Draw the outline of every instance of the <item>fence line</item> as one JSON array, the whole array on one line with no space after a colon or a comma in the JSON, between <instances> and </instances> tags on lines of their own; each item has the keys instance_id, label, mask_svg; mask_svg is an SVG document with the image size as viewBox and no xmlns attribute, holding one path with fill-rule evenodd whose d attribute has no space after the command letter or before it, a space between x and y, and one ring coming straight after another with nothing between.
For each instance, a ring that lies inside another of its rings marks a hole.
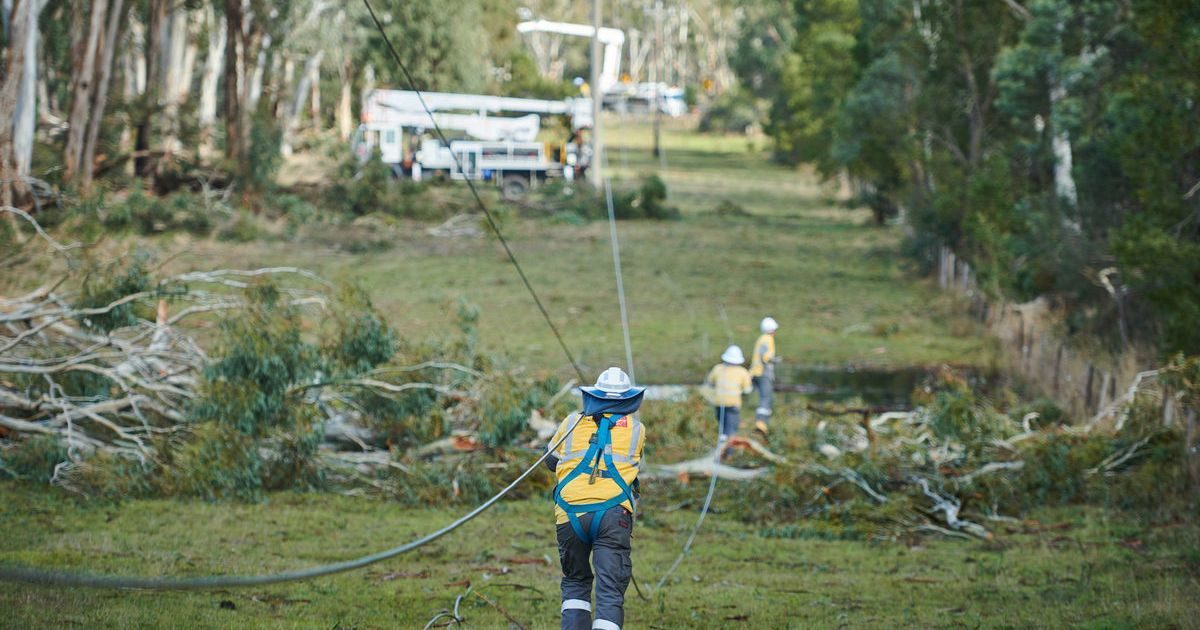
<instances>
[{"instance_id":1,"label":"fence line","mask_svg":"<svg viewBox=\"0 0 1200 630\"><path fill-rule=\"evenodd\" d=\"M1052 399L1073 418L1086 419L1105 411L1136 378L1139 373L1152 367L1139 360L1134 350L1116 356L1093 354L1069 345L1056 330L1057 320L1049 303L1043 297L1027 303L1013 303L1002 300L989 300L979 288L974 270L948 246L939 246L935 252L937 282L940 288L968 299L970 312L1000 344L1001 363L1005 371L1022 382L1037 394ZM1195 418L1195 410L1181 410L1174 394L1154 384L1145 392L1159 399L1162 421L1169 426L1174 420L1186 421Z\"/></svg>"}]
</instances>

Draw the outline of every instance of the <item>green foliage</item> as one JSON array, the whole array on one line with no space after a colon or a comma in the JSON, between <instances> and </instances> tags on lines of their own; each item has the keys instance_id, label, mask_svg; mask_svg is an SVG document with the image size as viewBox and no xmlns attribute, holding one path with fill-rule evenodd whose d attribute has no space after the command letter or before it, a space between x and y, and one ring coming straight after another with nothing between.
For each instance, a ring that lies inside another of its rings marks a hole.
<instances>
[{"instance_id":1,"label":"green foliage","mask_svg":"<svg viewBox=\"0 0 1200 630\"><path fill-rule=\"evenodd\" d=\"M247 192L253 195L262 196L270 192L274 186L274 179L282 161L280 149L283 133L278 120L265 106L261 106L252 118L246 154L237 166L240 182Z\"/></svg>"},{"instance_id":2,"label":"green foliage","mask_svg":"<svg viewBox=\"0 0 1200 630\"><path fill-rule=\"evenodd\" d=\"M401 74L382 39L366 15L361 15L361 24L366 32L366 45L357 49L359 67L369 63L375 67L381 84L398 86L408 89L477 93L484 83L486 51L486 43L479 41L478 36L483 30L481 3L476 1L442 2L435 0L391 0L375 5L389 39L406 58L406 65L416 84L409 87L406 77Z\"/></svg>"},{"instance_id":3,"label":"green foliage","mask_svg":"<svg viewBox=\"0 0 1200 630\"><path fill-rule=\"evenodd\" d=\"M524 49L514 49L510 53L505 64L509 77L503 84L502 94L512 97L554 100L561 100L578 93L578 89L571 82L564 80L555 81L543 78L532 58Z\"/></svg>"},{"instance_id":4,"label":"green foliage","mask_svg":"<svg viewBox=\"0 0 1200 630\"><path fill-rule=\"evenodd\" d=\"M736 89L732 89L721 95L705 108L698 125L699 131L707 133L735 133L744 134L761 125L765 117L756 98L747 91Z\"/></svg>"},{"instance_id":5,"label":"green foliage","mask_svg":"<svg viewBox=\"0 0 1200 630\"><path fill-rule=\"evenodd\" d=\"M389 165L381 161L377 150L367 162L361 163L351 157L340 166L336 180L326 196L326 206L360 216L376 213L396 217L427 219L439 218L447 214L445 207L441 207L433 198L430 185L409 180L396 180Z\"/></svg>"},{"instance_id":6,"label":"green foliage","mask_svg":"<svg viewBox=\"0 0 1200 630\"><path fill-rule=\"evenodd\" d=\"M134 294L149 291L152 287L150 275L146 269L146 257L138 254L125 264L115 263L85 276L80 298L75 307L81 309L106 309L112 304ZM129 301L102 312L89 315L82 322L85 327L101 332L109 332L116 329L136 324L138 320L136 309L140 308L137 301Z\"/></svg>"},{"instance_id":7,"label":"green foliage","mask_svg":"<svg viewBox=\"0 0 1200 630\"><path fill-rule=\"evenodd\" d=\"M40 483L48 483L52 478L57 465L68 460L68 452L65 444L57 436L37 435L22 443L0 450L0 472L16 479L22 479Z\"/></svg>"},{"instance_id":8,"label":"green foliage","mask_svg":"<svg viewBox=\"0 0 1200 630\"><path fill-rule=\"evenodd\" d=\"M667 188L662 179L656 175L652 174L643 178L639 187L635 192L623 193L614 192L614 213L617 219L635 219L668 220L678 219L680 215L678 208L667 205Z\"/></svg>"},{"instance_id":9,"label":"green foliage","mask_svg":"<svg viewBox=\"0 0 1200 630\"><path fill-rule=\"evenodd\" d=\"M510 375L502 375L489 380L486 384L481 403L481 418L478 434L482 443L489 448L506 446L523 433L527 431L530 414L533 410L542 408L546 402L557 390L559 385L555 378L539 383L527 384Z\"/></svg>"},{"instance_id":10,"label":"green foliage","mask_svg":"<svg viewBox=\"0 0 1200 630\"><path fill-rule=\"evenodd\" d=\"M263 486L260 472L262 465L258 451L258 445L251 435L223 423L211 422L198 425L187 440L165 454L162 468L155 483L157 489L162 495L194 497L213 500L259 501L262 497Z\"/></svg>"},{"instance_id":11,"label":"green foliage","mask_svg":"<svg viewBox=\"0 0 1200 630\"><path fill-rule=\"evenodd\" d=\"M221 321L222 339L217 346L219 359L205 369L198 399L191 412L193 423L214 422L234 429L247 436L261 437L274 428L289 428L297 424L295 406L290 403L296 387L308 381L317 371L319 358L316 348L301 338L299 315L273 285L261 284L253 289L249 306L234 317Z\"/></svg>"},{"instance_id":12,"label":"green foliage","mask_svg":"<svg viewBox=\"0 0 1200 630\"><path fill-rule=\"evenodd\" d=\"M356 376L386 362L395 354L397 341L395 333L375 310L366 292L359 288L349 287L341 289L333 320L334 330L323 343L322 353L325 358L327 369L337 376Z\"/></svg>"},{"instance_id":13,"label":"green foliage","mask_svg":"<svg viewBox=\"0 0 1200 630\"><path fill-rule=\"evenodd\" d=\"M827 178L846 173L879 221L903 209L913 229L914 251L922 256L932 246L945 243L970 260L986 289L1024 299L1051 293L1079 314L1073 328L1112 337L1112 331L1129 330L1167 353L1200 349L1200 233L1200 195L1189 194L1200 175L1200 122L1193 107L1200 95L1198 27L1200 15L1185 3L1043 0L1015 5L1000 3L912 4L898 1L798 0L792 3L795 34L776 38L791 45L786 53L775 53L763 35L770 30L751 18L739 56L760 62L738 66L745 86L760 86L773 104L768 130L783 161L813 163ZM1081 269L1115 268L1120 304ZM1073 168L1064 171L1066 150Z\"/></svg>"},{"instance_id":14,"label":"green foliage","mask_svg":"<svg viewBox=\"0 0 1200 630\"><path fill-rule=\"evenodd\" d=\"M220 240L224 241L244 243L254 241L259 235L259 228L254 218L248 212L238 212L232 220L220 229L217 236Z\"/></svg>"},{"instance_id":15,"label":"green foliage","mask_svg":"<svg viewBox=\"0 0 1200 630\"><path fill-rule=\"evenodd\" d=\"M84 216L96 216L106 229L114 231L135 230L139 233L148 235L182 229L199 237L211 233L215 225L214 209L200 195L187 191L179 191L164 197L157 197L146 193L139 180L135 180L123 202L112 201L103 196L89 198L79 204L77 212Z\"/></svg>"}]
</instances>

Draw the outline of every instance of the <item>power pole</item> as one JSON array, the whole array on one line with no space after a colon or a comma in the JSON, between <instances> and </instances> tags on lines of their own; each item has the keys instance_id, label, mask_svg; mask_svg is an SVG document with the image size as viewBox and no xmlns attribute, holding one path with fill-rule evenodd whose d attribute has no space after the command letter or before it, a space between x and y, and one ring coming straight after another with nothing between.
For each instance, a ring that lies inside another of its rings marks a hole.
<instances>
[{"instance_id":1,"label":"power pole","mask_svg":"<svg viewBox=\"0 0 1200 630\"><path fill-rule=\"evenodd\" d=\"M655 7L655 47L653 97L652 107L654 108L653 129L653 147L652 154L655 158L660 156L660 138L661 116L660 96L659 85L664 82L663 69L661 63L663 42L662 19L663 5L662 0L656 0Z\"/></svg>"},{"instance_id":2,"label":"power pole","mask_svg":"<svg viewBox=\"0 0 1200 630\"><path fill-rule=\"evenodd\" d=\"M592 7L592 19L594 30L591 49L591 78L590 89L592 100L592 151L591 162L588 166L589 178L595 189L599 190L603 180L601 170L603 146L601 140L601 115L602 103L601 76L601 44L600 39L601 17L601 0L593 0Z\"/></svg>"}]
</instances>

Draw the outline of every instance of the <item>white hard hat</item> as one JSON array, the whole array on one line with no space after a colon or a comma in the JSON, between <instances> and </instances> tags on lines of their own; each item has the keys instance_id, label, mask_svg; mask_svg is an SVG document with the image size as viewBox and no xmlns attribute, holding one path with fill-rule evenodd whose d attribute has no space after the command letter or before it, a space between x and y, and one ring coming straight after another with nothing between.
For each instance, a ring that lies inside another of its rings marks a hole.
<instances>
[{"instance_id":1,"label":"white hard hat","mask_svg":"<svg viewBox=\"0 0 1200 630\"><path fill-rule=\"evenodd\" d=\"M779 328L778 324L774 318L770 317L766 317L761 321L760 328L763 333L770 333L774 332Z\"/></svg>"},{"instance_id":2,"label":"white hard hat","mask_svg":"<svg viewBox=\"0 0 1200 630\"><path fill-rule=\"evenodd\" d=\"M580 388L589 394L602 398L623 399L631 397L641 392L643 388L634 388L628 375L618 367L610 367L600 374L594 387L586 387Z\"/></svg>"},{"instance_id":3,"label":"white hard hat","mask_svg":"<svg viewBox=\"0 0 1200 630\"><path fill-rule=\"evenodd\" d=\"M721 361L728 363L739 365L743 364L745 360L743 352L739 346L735 345L730 345L721 356Z\"/></svg>"}]
</instances>

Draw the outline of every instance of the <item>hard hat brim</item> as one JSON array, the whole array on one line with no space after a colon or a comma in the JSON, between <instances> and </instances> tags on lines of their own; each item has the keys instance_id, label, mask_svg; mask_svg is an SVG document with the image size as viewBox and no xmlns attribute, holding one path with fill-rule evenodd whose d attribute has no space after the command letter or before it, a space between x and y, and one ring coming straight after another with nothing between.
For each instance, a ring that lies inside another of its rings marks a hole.
<instances>
[{"instance_id":1,"label":"hard hat brim","mask_svg":"<svg viewBox=\"0 0 1200 630\"><path fill-rule=\"evenodd\" d=\"M607 391L593 386L585 386L580 388L581 391L596 398L612 400L623 400L632 398L641 394L645 391L645 387L633 387L627 390L620 392Z\"/></svg>"}]
</instances>

